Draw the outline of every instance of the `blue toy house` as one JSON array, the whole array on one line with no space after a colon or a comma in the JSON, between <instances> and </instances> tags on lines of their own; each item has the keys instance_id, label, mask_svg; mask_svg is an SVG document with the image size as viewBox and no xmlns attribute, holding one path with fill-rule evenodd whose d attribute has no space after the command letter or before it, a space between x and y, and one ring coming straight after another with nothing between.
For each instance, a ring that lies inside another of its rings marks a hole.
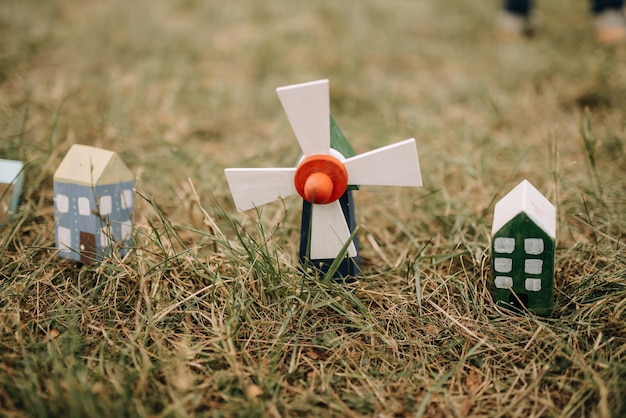
<instances>
[{"instance_id":1,"label":"blue toy house","mask_svg":"<svg viewBox=\"0 0 626 418\"><path fill-rule=\"evenodd\" d=\"M56 226L56 245L59 257L89 264L100 261L117 247L121 255L125 254L132 235L132 225L134 205L134 176L115 152L83 145L73 145L54 174L54 202Z\"/></svg>"}]
</instances>

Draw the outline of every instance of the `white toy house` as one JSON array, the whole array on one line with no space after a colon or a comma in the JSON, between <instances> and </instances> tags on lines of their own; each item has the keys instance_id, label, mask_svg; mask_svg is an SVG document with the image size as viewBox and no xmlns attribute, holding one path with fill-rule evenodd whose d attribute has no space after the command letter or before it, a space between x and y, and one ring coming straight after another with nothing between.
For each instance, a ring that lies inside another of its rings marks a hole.
<instances>
[{"instance_id":1,"label":"white toy house","mask_svg":"<svg viewBox=\"0 0 626 418\"><path fill-rule=\"evenodd\" d=\"M529 181L524 180L496 204L492 229L492 261L495 301L499 304L521 308L523 307L538 315L549 315L553 308L554 271L556 224L556 209Z\"/></svg>"},{"instance_id":2,"label":"white toy house","mask_svg":"<svg viewBox=\"0 0 626 418\"><path fill-rule=\"evenodd\" d=\"M117 246L122 255L126 253L131 236L134 205L134 176L117 154L111 151L83 145L73 145L54 174L54 203L56 226L56 245L59 257L87 264L99 261Z\"/></svg>"},{"instance_id":3,"label":"white toy house","mask_svg":"<svg viewBox=\"0 0 626 418\"><path fill-rule=\"evenodd\" d=\"M23 162L12 160L0 159L0 226L8 224L12 216L17 210L23 179Z\"/></svg>"}]
</instances>

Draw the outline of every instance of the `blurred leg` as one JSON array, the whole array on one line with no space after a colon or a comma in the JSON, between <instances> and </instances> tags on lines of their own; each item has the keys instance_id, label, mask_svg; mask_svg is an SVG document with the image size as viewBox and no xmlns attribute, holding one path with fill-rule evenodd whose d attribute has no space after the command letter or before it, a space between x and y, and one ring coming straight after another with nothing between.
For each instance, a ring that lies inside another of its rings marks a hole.
<instances>
[{"instance_id":1,"label":"blurred leg","mask_svg":"<svg viewBox=\"0 0 626 418\"><path fill-rule=\"evenodd\" d=\"M533 26L530 18L533 0L503 0L502 9L498 17L497 25L501 38L511 40L532 36L533 31Z\"/></svg>"},{"instance_id":2,"label":"blurred leg","mask_svg":"<svg viewBox=\"0 0 626 418\"><path fill-rule=\"evenodd\" d=\"M623 0L593 0L591 5L593 13L597 14L604 11L608 9L622 9L624 2Z\"/></svg>"},{"instance_id":3,"label":"blurred leg","mask_svg":"<svg viewBox=\"0 0 626 418\"><path fill-rule=\"evenodd\" d=\"M591 4L591 8L594 15L594 34L596 41L602 44L612 44L626 41L626 19L622 10L624 4L624 0L593 0Z\"/></svg>"},{"instance_id":4,"label":"blurred leg","mask_svg":"<svg viewBox=\"0 0 626 418\"><path fill-rule=\"evenodd\" d=\"M503 0L503 9L507 12L515 14L527 16L529 14L532 7L532 0Z\"/></svg>"}]
</instances>

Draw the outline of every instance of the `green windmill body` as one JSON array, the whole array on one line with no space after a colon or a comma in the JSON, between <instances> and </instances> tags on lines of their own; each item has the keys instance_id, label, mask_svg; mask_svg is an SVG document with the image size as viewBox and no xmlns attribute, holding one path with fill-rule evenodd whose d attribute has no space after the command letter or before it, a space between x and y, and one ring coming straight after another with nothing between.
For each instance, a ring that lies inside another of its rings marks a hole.
<instances>
[{"instance_id":1,"label":"green windmill body","mask_svg":"<svg viewBox=\"0 0 626 418\"><path fill-rule=\"evenodd\" d=\"M509 307L526 308L531 312L538 315L550 315L553 308L554 270L556 226L556 211L554 206L525 179L496 204L492 232L492 264L494 292L496 303Z\"/></svg>"}]
</instances>

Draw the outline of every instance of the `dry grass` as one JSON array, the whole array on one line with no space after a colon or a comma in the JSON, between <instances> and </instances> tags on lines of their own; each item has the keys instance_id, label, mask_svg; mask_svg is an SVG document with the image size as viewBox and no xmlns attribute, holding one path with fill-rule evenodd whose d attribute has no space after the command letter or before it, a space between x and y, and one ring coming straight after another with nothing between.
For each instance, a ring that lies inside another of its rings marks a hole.
<instances>
[{"instance_id":1,"label":"dry grass","mask_svg":"<svg viewBox=\"0 0 626 418\"><path fill-rule=\"evenodd\" d=\"M0 3L0 156L29 163L20 213L0 233L0 416L35 416L512 416L616 417L626 415L626 210L625 171L626 47L599 48L591 38L585 3L540 2L544 18L539 36L530 43L497 43L492 30L497 1L479 9L472 0L417 2L367 0L355 5L331 1L197 2L178 0L122 2L24 0ZM418 141L425 187L419 190L364 188L356 193L363 261L361 281L349 288L300 274L296 268L300 202L295 199L265 207L259 217L235 213L222 170L234 166L283 166L293 164L299 151L273 90L278 86L321 78L331 79L331 111L358 153L414 135ZM112 258L95 267L80 267L54 257L52 174L72 142L115 149L138 176L137 247L123 260ZM489 235L494 202L526 177L558 205L558 233L556 310L552 318L513 315L496 309L489 293ZM416 295L415 274L421 278L421 306Z\"/></svg>"}]
</instances>

